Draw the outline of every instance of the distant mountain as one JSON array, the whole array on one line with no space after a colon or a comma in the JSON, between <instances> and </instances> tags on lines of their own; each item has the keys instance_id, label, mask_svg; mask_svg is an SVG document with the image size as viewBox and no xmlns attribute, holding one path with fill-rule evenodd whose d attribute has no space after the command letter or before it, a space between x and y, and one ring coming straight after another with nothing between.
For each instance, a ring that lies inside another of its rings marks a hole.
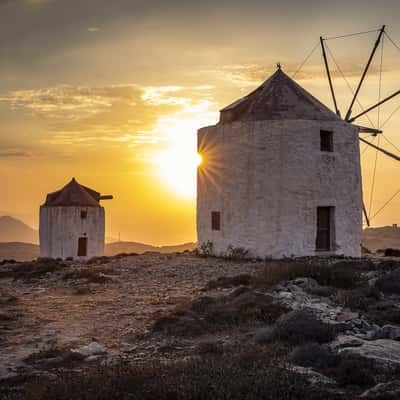
<instances>
[{"instance_id":1,"label":"distant mountain","mask_svg":"<svg viewBox=\"0 0 400 400\"><path fill-rule=\"evenodd\" d=\"M182 252L186 250L190 251L196 249L196 244L191 242L178 245L164 246L155 246L136 242L123 241L119 242L109 243L105 245L105 255L110 256L122 253L143 253L149 251L154 252L167 253Z\"/></svg>"},{"instance_id":2,"label":"distant mountain","mask_svg":"<svg viewBox=\"0 0 400 400\"><path fill-rule=\"evenodd\" d=\"M166 253L182 252L186 250L192 250L196 247L196 243L189 243L173 246L155 246L134 242L116 242L105 245L105 255L110 256L122 253L136 253L140 254L148 251ZM29 261L38 258L40 254L39 246L36 244L16 242L5 242L0 244L0 260L11 259L18 261Z\"/></svg>"},{"instance_id":3,"label":"distant mountain","mask_svg":"<svg viewBox=\"0 0 400 400\"><path fill-rule=\"evenodd\" d=\"M37 244L39 241L38 235L38 231L30 227L18 219L10 216L0 216L0 242L17 242L32 243Z\"/></svg>"},{"instance_id":4,"label":"distant mountain","mask_svg":"<svg viewBox=\"0 0 400 400\"><path fill-rule=\"evenodd\" d=\"M384 226L386 227L368 228L363 231L362 243L364 247L374 252L379 249L392 248L400 249L400 229L396 226Z\"/></svg>"},{"instance_id":5,"label":"distant mountain","mask_svg":"<svg viewBox=\"0 0 400 400\"><path fill-rule=\"evenodd\" d=\"M38 244L27 243L13 242L5 242L0 244L0 260L9 260L13 259L17 261L28 261L33 260L39 257L40 252Z\"/></svg>"}]
</instances>

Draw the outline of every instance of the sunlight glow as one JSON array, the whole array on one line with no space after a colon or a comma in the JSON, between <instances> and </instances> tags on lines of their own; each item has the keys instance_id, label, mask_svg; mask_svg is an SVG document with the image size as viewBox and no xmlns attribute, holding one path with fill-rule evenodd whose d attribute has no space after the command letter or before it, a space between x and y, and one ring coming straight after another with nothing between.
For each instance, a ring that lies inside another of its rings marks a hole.
<instances>
[{"instance_id":1,"label":"sunlight glow","mask_svg":"<svg viewBox=\"0 0 400 400\"><path fill-rule=\"evenodd\" d=\"M158 128L165 136L166 147L155 154L153 160L157 167L161 180L165 184L181 197L190 198L194 198L196 194L196 181L197 167L201 164L202 160L201 155L197 153L197 129L210 123L211 117L213 121L215 116L210 113L206 113L194 118L179 118L179 116L161 118L158 122Z\"/></svg>"}]
</instances>

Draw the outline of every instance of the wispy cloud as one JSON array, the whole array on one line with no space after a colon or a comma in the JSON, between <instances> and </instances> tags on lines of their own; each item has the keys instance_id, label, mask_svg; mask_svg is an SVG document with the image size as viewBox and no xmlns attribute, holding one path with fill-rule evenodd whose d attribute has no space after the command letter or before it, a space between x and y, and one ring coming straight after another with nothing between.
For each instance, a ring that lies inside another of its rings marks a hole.
<instances>
[{"instance_id":1,"label":"wispy cloud","mask_svg":"<svg viewBox=\"0 0 400 400\"><path fill-rule=\"evenodd\" d=\"M0 150L0 158L28 158L32 156L32 154L28 152L10 149L11 150Z\"/></svg>"},{"instance_id":2,"label":"wispy cloud","mask_svg":"<svg viewBox=\"0 0 400 400\"><path fill-rule=\"evenodd\" d=\"M266 67L259 64L232 64L223 66L219 69L213 71L223 79L243 88L255 86L262 83L266 79L275 72L276 68ZM295 75L296 80L308 80L325 78L326 74L322 64L311 64L298 70L299 65L289 64L283 66L284 71L290 76ZM343 79L342 73L348 79L352 79L359 78L363 69L363 65L346 63L340 66L340 71L334 64L330 66L332 78ZM379 68L375 66L371 66L368 72L368 76L377 76L380 72ZM384 72L390 72L390 69L384 67Z\"/></svg>"},{"instance_id":3,"label":"wispy cloud","mask_svg":"<svg viewBox=\"0 0 400 400\"><path fill-rule=\"evenodd\" d=\"M216 107L212 95L213 86L159 86L143 87L138 85L130 84L128 85L113 85L101 87L75 86L62 86L32 90L23 90L13 91L0 96L0 103L7 105L14 110L26 112L47 122L49 134L40 141L45 144L62 145L78 144L82 146L92 146L106 143L133 146L158 143L163 138L163 132L160 128L159 121L166 117L187 119L208 112Z\"/></svg>"}]
</instances>

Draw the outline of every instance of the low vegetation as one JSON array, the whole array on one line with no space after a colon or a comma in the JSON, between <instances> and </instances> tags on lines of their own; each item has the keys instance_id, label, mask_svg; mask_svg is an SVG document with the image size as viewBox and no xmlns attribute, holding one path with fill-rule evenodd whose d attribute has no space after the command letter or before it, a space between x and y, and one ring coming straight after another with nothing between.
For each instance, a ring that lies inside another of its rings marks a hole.
<instances>
[{"instance_id":1,"label":"low vegetation","mask_svg":"<svg viewBox=\"0 0 400 400\"><path fill-rule=\"evenodd\" d=\"M69 271L64 274L63 277L64 280L83 280L87 283L94 283L103 284L112 281L112 278L106 274L115 273L112 269L104 267L99 267L89 266L91 267L86 267Z\"/></svg>"},{"instance_id":2,"label":"low vegetation","mask_svg":"<svg viewBox=\"0 0 400 400\"><path fill-rule=\"evenodd\" d=\"M394 294L400 295L400 269L393 271L385 274L376 281L375 286L382 292L389 295Z\"/></svg>"},{"instance_id":3,"label":"low vegetation","mask_svg":"<svg viewBox=\"0 0 400 400\"><path fill-rule=\"evenodd\" d=\"M283 315L277 320L271 332L271 340L281 340L293 345L303 344L309 342L324 343L332 341L336 337L336 332L332 325L320 321L317 317L307 310L296 310Z\"/></svg>"},{"instance_id":4,"label":"low vegetation","mask_svg":"<svg viewBox=\"0 0 400 400\"><path fill-rule=\"evenodd\" d=\"M42 278L47 274L50 274L55 272L60 271L67 267L67 264L61 261L52 259L40 259L30 262L25 262L12 264L11 266L4 270L0 271L0 278L12 278L15 280L20 280L29 281Z\"/></svg>"},{"instance_id":5,"label":"low vegetation","mask_svg":"<svg viewBox=\"0 0 400 400\"><path fill-rule=\"evenodd\" d=\"M258 293L242 287L240 287L228 295L223 295L215 298L204 296L190 303L179 306L173 311L158 318L153 325L153 331L158 332L163 332L169 335L182 336L196 336L224 329L228 327L241 324L258 322L271 323L275 321L283 314L288 311L285 307L272 303L272 297L266 294Z\"/></svg>"},{"instance_id":6,"label":"low vegetation","mask_svg":"<svg viewBox=\"0 0 400 400\"><path fill-rule=\"evenodd\" d=\"M262 272L257 275L254 279L254 284L259 287L266 288L270 288L282 282L305 277L314 279L322 286L332 287L342 289L348 289L357 287L363 282L362 271L356 267L352 262L338 262L332 265L325 265L321 262L301 261L270 261L265 267Z\"/></svg>"},{"instance_id":7,"label":"low vegetation","mask_svg":"<svg viewBox=\"0 0 400 400\"><path fill-rule=\"evenodd\" d=\"M305 378L295 373L283 360L277 359L273 351L254 348L235 354L225 355L217 358L204 356L201 360L194 359L186 361L164 364L157 362L144 365L132 366L122 364L112 367L96 368L85 374L69 374L61 373L52 379L40 378L26 385L26 400L104 400L108 399L163 400L228 400L257 400L261 399L270 400L333 400L346 399L343 395L330 393L320 389L313 389Z\"/></svg>"}]
</instances>

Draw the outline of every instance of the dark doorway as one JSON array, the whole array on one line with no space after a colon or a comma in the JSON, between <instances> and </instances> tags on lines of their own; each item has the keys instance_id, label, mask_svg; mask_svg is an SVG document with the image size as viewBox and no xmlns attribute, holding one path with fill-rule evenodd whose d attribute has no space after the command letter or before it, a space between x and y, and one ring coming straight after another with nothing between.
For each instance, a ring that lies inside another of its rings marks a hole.
<instances>
[{"instance_id":1,"label":"dark doorway","mask_svg":"<svg viewBox=\"0 0 400 400\"><path fill-rule=\"evenodd\" d=\"M317 207L317 227L316 250L319 251L332 251L332 231L333 213L334 207Z\"/></svg>"},{"instance_id":2,"label":"dark doorway","mask_svg":"<svg viewBox=\"0 0 400 400\"><path fill-rule=\"evenodd\" d=\"M78 256L87 256L87 238L85 237L80 237L78 240Z\"/></svg>"},{"instance_id":3,"label":"dark doorway","mask_svg":"<svg viewBox=\"0 0 400 400\"><path fill-rule=\"evenodd\" d=\"M214 230L219 231L221 226L221 213L216 211L212 211L211 214L211 222L212 230Z\"/></svg>"}]
</instances>

